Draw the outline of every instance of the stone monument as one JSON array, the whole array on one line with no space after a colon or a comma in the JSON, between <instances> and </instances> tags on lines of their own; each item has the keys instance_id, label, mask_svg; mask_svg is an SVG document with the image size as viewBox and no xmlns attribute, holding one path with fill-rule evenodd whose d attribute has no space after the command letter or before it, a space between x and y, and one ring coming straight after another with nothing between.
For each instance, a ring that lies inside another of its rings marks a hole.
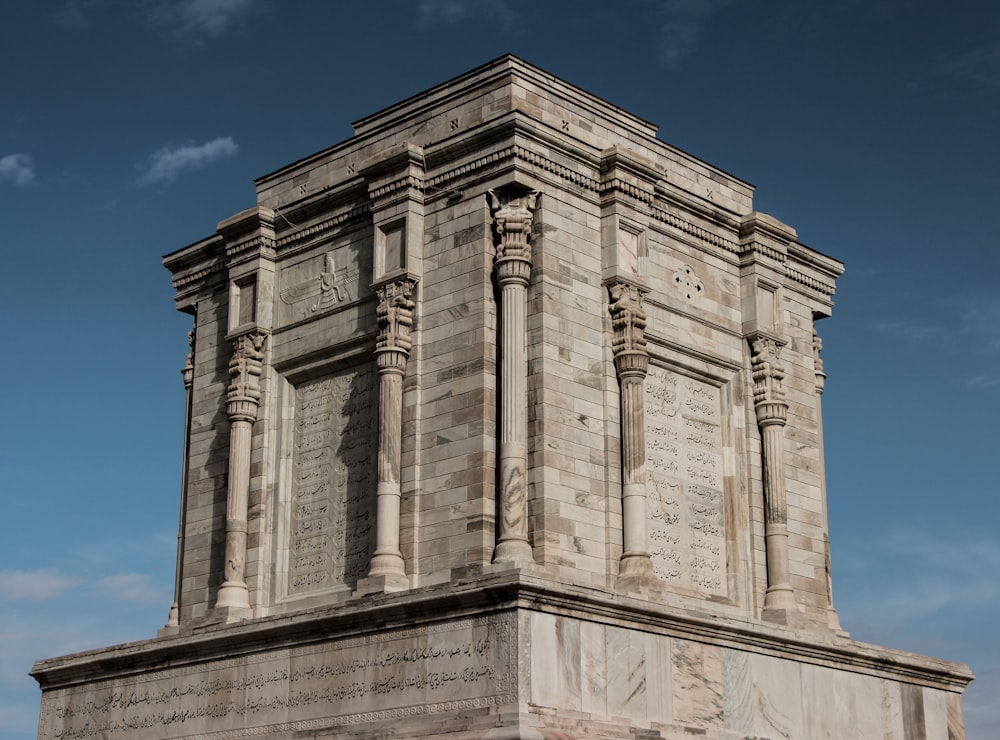
<instances>
[{"instance_id":1,"label":"stone monument","mask_svg":"<svg viewBox=\"0 0 1000 740\"><path fill-rule=\"evenodd\" d=\"M178 308L194 317L184 381L187 403L176 591L167 624L154 639L40 662L32 672L43 689L39 738L547 738L963 738L961 693L972 677L965 666L858 643L841 629L831 595L821 412L824 379L816 324L829 314L841 263L800 243L793 228L753 209L751 186L660 141L654 126L509 55L354 123L354 137L257 180L257 205L220 222L214 235L166 256Z\"/></svg>"}]
</instances>

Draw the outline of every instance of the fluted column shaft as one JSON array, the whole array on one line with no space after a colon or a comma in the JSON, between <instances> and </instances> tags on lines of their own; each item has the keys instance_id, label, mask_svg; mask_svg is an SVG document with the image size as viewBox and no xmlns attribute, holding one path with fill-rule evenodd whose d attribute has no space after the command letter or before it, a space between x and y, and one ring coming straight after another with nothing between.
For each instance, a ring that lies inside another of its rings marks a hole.
<instances>
[{"instance_id":1,"label":"fluted column shaft","mask_svg":"<svg viewBox=\"0 0 1000 740\"><path fill-rule=\"evenodd\" d=\"M411 298L415 285L414 281L407 279L390 283L378 288L379 302L377 313L380 330L375 352L375 357L380 379L379 414L379 432L377 462L377 481L376 549L371 562L369 577L385 577L395 581L398 587L405 587L405 564L400 550L401 462L403 379L412 342L410 335L415 304Z\"/></svg>"},{"instance_id":2,"label":"fluted column shaft","mask_svg":"<svg viewBox=\"0 0 1000 740\"><path fill-rule=\"evenodd\" d=\"M783 385L784 372L780 360L781 344L769 337L757 336L751 342L751 358L756 418L761 433L767 584L763 612L789 612L798 609L790 581L790 567L787 522L787 504L784 469L784 429L786 422L788 405L784 398Z\"/></svg>"},{"instance_id":3,"label":"fluted column shaft","mask_svg":"<svg viewBox=\"0 0 1000 740\"><path fill-rule=\"evenodd\" d=\"M622 504L623 551L619 567L619 576L628 579L653 577L653 568L648 549L646 485L645 465L646 457L644 406L644 381L648 371L648 355L644 333L646 317L642 307L643 291L630 283L619 282L609 285L610 310L614 335L612 348L615 366L620 385L621 402Z\"/></svg>"},{"instance_id":4,"label":"fluted column shaft","mask_svg":"<svg viewBox=\"0 0 1000 740\"><path fill-rule=\"evenodd\" d=\"M521 565L533 563L533 556L528 537L527 476L527 368L526 337L527 291L532 265L529 238L536 195L512 196L491 192L491 204L494 214L494 226L499 239L495 264L495 274L501 293L500 439L499 452L499 537L493 558L494 562L511 562Z\"/></svg>"},{"instance_id":5,"label":"fluted column shaft","mask_svg":"<svg viewBox=\"0 0 1000 740\"><path fill-rule=\"evenodd\" d=\"M234 354L229 367L231 381L228 394L227 411L231 423L226 528L224 581L218 593L216 607L244 611L249 615L249 595L245 580L247 532L247 512L249 492L252 426L257 417L261 395L260 384L265 334L255 333L241 336L234 340Z\"/></svg>"}]
</instances>

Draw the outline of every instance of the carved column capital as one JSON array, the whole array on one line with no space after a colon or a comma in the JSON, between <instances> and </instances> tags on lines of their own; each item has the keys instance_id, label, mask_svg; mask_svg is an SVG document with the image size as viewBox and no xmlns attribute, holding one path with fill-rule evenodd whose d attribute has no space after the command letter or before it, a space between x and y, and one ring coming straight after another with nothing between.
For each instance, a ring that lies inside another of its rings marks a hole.
<instances>
[{"instance_id":1,"label":"carved column capital","mask_svg":"<svg viewBox=\"0 0 1000 740\"><path fill-rule=\"evenodd\" d=\"M236 337L233 341L234 352L229 364L230 382L227 397L227 412L231 421L243 420L253 422L256 418L261 396L260 382L262 373L264 350L267 334L259 332L253 332Z\"/></svg>"},{"instance_id":2,"label":"carved column capital","mask_svg":"<svg viewBox=\"0 0 1000 740\"><path fill-rule=\"evenodd\" d=\"M495 262L497 278L501 286L508 282L528 285L532 263L530 239L534 211L539 192L517 193L489 190L490 207L493 218L493 224L498 240Z\"/></svg>"},{"instance_id":3,"label":"carved column capital","mask_svg":"<svg viewBox=\"0 0 1000 740\"><path fill-rule=\"evenodd\" d=\"M187 334L189 350L186 356L185 364L181 371L184 387L186 391L190 391L193 385L194 363L193 365L194 353L195 332L193 329Z\"/></svg>"},{"instance_id":4,"label":"carved column capital","mask_svg":"<svg viewBox=\"0 0 1000 740\"><path fill-rule=\"evenodd\" d=\"M646 316L642 304L646 291L630 283L624 282L616 282L608 285L610 301L609 310L611 315L614 334L612 348L616 370L620 379L636 377L641 379L646 376L648 369L648 354L644 332L646 324Z\"/></svg>"},{"instance_id":5,"label":"carved column capital","mask_svg":"<svg viewBox=\"0 0 1000 740\"><path fill-rule=\"evenodd\" d=\"M816 389L818 394L822 395L825 389L826 375L824 371L823 361L820 355L822 348L822 340L819 336L814 326L813 333L813 354Z\"/></svg>"},{"instance_id":6,"label":"carved column capital","mask_svg":"<svg viewBox=\"0 0 1000 740\"><path fill-rule=\"evenodd\" d=\"M783 344L775 338L763 335L758 335L751 338L751 367L754 389L754 403L758 422L762 427L775 424L785 425L788 407L783 388L784 371L780 356Z\"/></svg>"},{"instance_id":7,"label":"carved column capital","mask_svg":"<svg viewBox=\"0 0 1000 740\"><path fill-rule=\"evenodd\" d=\"M379 285L376 289L379 300L376 311L376 315L379 329L375 352L376 363L380 372L403 372L412 346L411 332L415 306L412 296L416 285L416 279L406 278Z\"/></svg>"}]
</instances>

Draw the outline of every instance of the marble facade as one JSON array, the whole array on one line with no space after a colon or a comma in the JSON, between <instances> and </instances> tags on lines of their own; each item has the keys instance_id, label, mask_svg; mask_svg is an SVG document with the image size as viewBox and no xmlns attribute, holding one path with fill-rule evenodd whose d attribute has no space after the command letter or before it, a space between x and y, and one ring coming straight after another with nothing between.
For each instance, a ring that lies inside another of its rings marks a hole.
<instances>
[{"instance_id":1,"label":"marble facade","mask_svg":"<svg viewBox=\"0 0 1000 740\"><path fill-rule=\"evenodd\" d=\"M962 738L961 693L972 677L965 666L857 643L841 628L831 594L820 400L825 383L816 323L829 315L841 263L798 242L794 229L753 209L753 187L656 139L656 127L508 55L357 122L353 138L257 180L257 205L220 223L214 235L166 256L179 309L192 315L191 352L183 371L188 404L176 592L166 625L153 640L39 662L33 672L43 690L39 737L516 738Z\"/></svg>"}]
</instances>

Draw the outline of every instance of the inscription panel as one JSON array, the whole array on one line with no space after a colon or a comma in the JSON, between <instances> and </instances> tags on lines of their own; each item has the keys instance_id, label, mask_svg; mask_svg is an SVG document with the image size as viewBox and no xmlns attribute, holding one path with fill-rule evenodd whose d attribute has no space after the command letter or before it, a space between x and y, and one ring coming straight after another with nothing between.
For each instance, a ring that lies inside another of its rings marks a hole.
<instances>
[{"instance_id":1,"label":"inscription panel","mask_svg":"<svg viewBox=\"0 0 1000 740\"><path fill-rule=\"evenodd\" d=\"M716 386L651 365L645 384L647 506L649 545L655 572L665 583L709 595L727 595L725 510L721 390Z\"/></svg>"},{"instance_id":2,"label":"inscription panel","mask_svg":"<svg viewBox=\"0 0 1000 740\"><path fill-rule=\"evenodd\" d=\"M43 698L38 738L63 740L125 737L143 740L261 736L466 708L486 707L515 701L516 622L510 613L423 627L391 630L372 635L203 663L195 666L163 670L87 684L82 687L47 691Z\"/></svg>"},{"instance_id":3,"label":"inscription panel","mask_svg":"<svg viewBox=\"0 0 1000 740\"><path fill-rule=\"evenodd\" d=\"M377 440L377 413L376 374L370 366L342 371L300 384L295 389L294 445L288 541L289 554L287 592L294 595L341 586L353 587L367 572L374 544Z\"/></svg>"}]
</instances>

